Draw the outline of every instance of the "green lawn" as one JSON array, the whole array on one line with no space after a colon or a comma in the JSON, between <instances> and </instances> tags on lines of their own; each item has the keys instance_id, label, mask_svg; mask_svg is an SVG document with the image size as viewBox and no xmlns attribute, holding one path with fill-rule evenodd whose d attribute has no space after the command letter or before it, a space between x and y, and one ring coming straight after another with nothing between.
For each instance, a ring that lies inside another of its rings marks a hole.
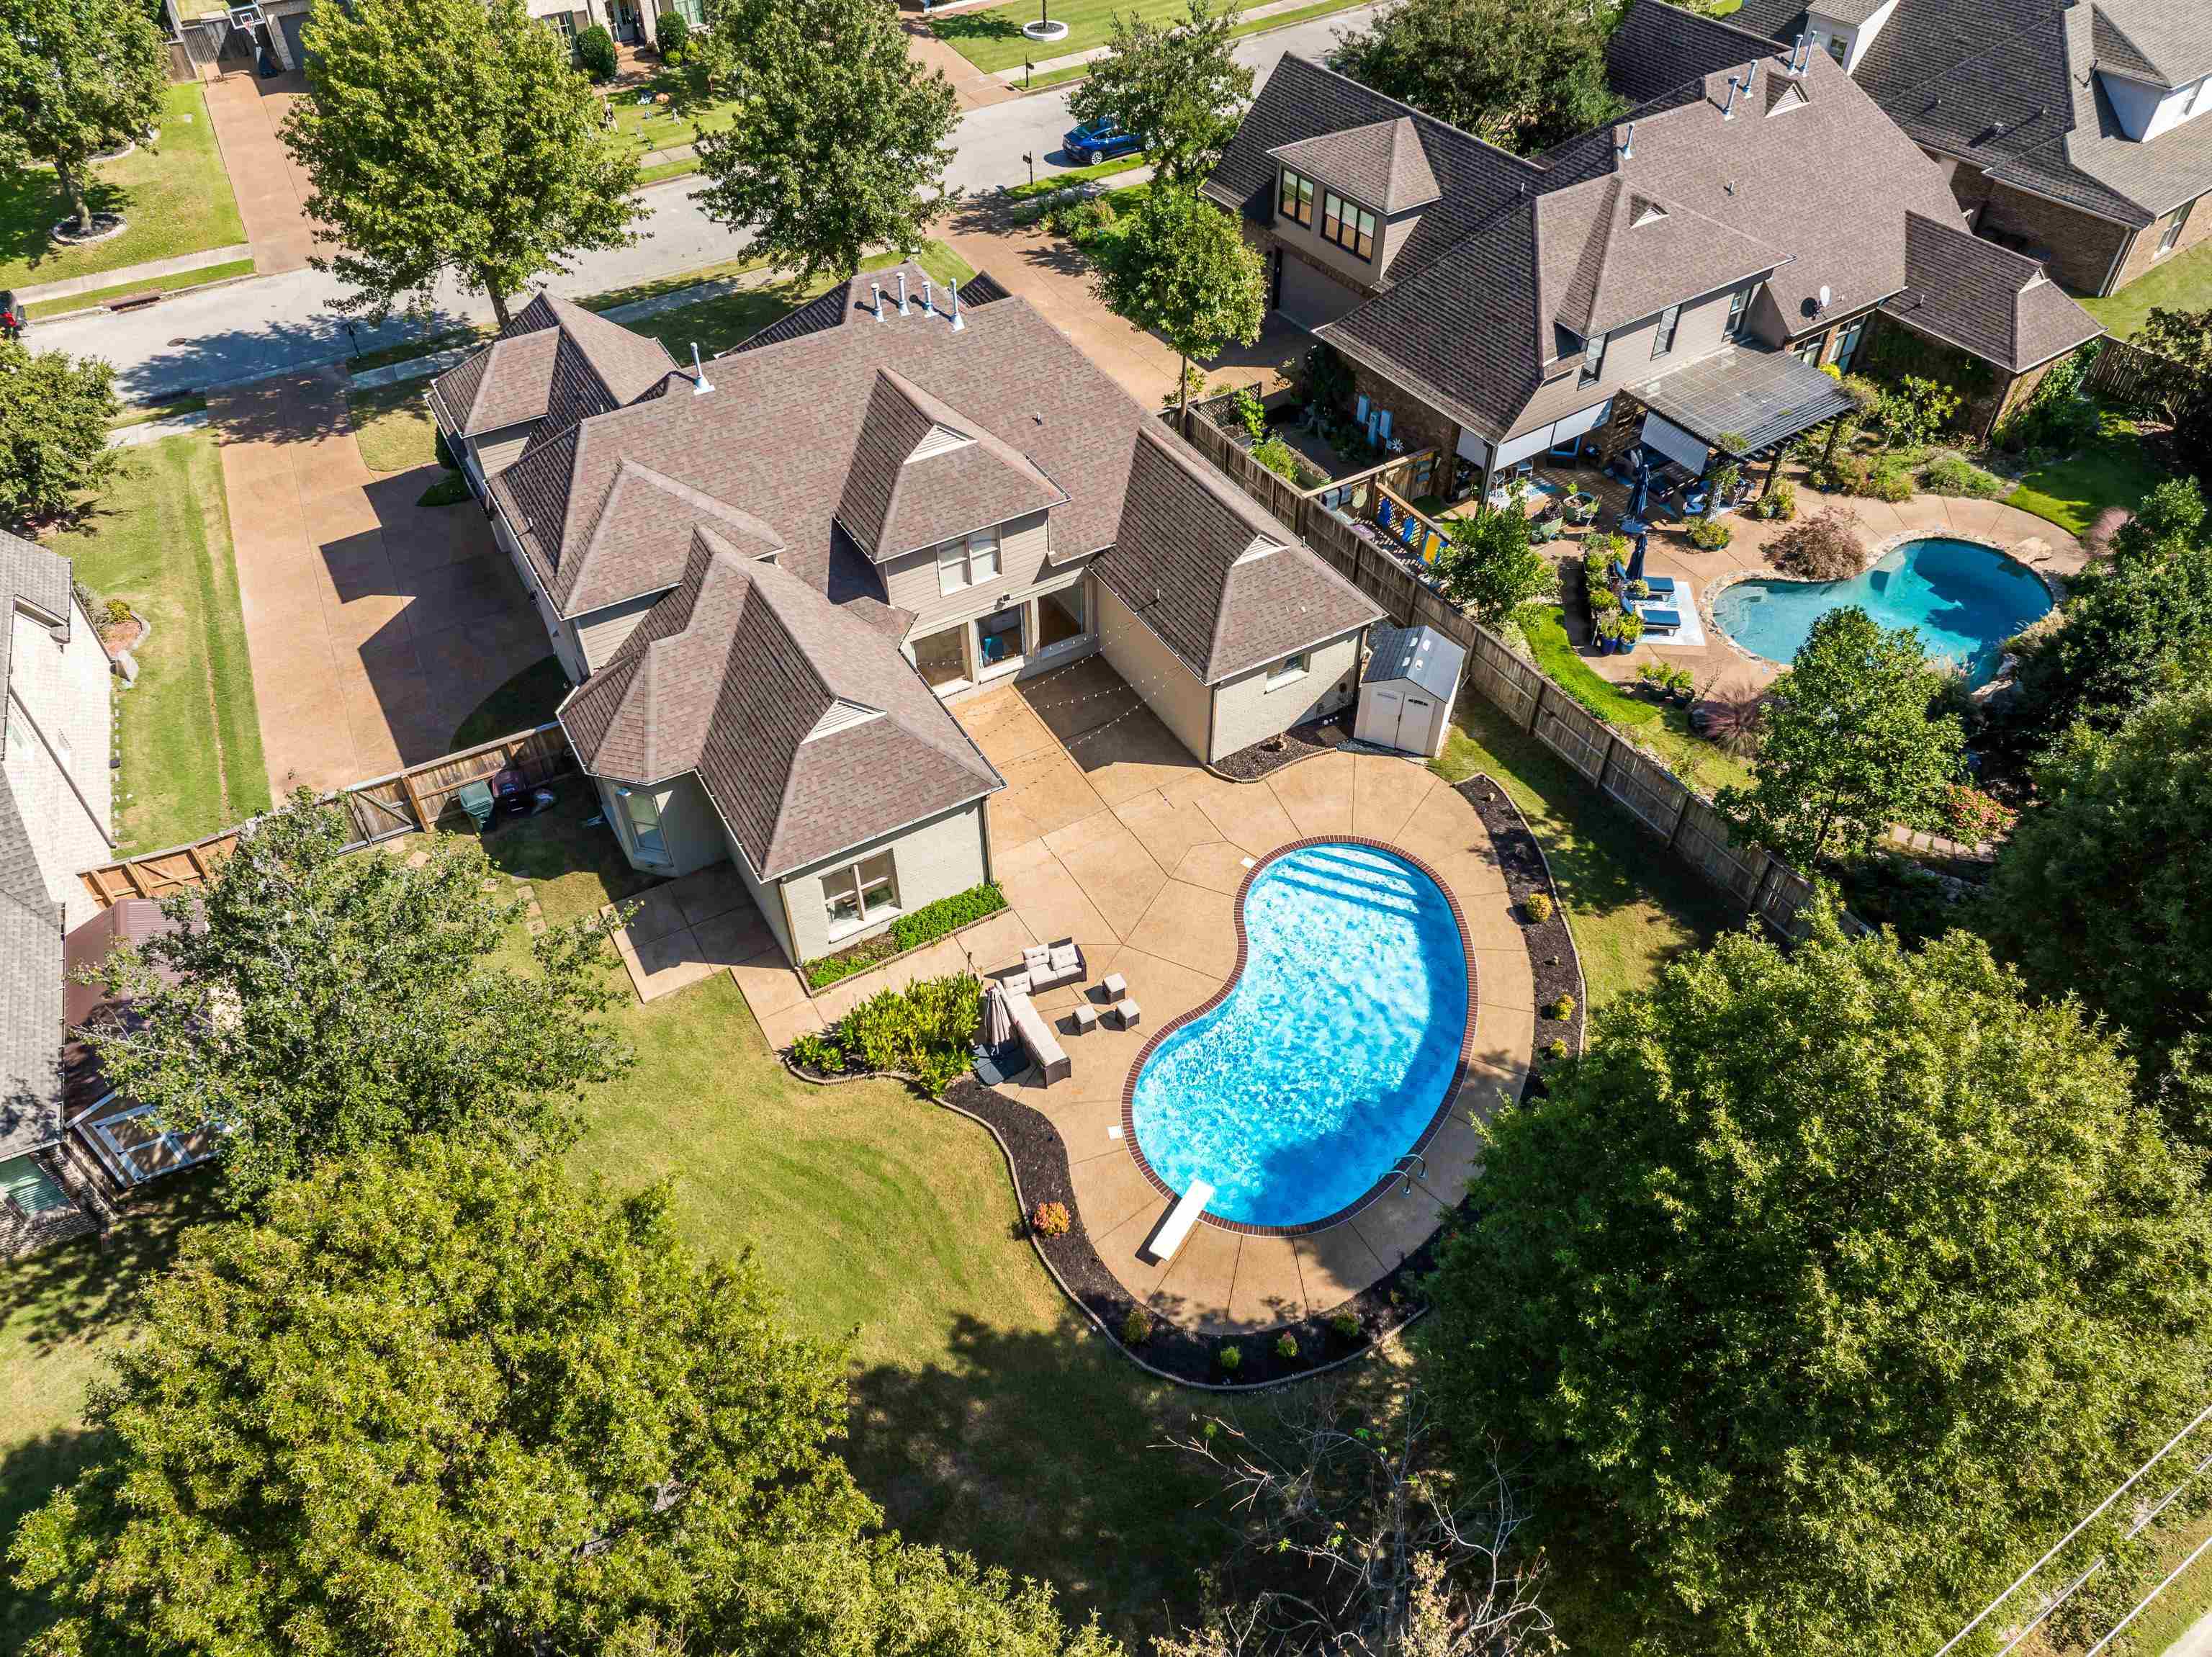
<instances>
[{"instance_id":1,"label":"green lawn","mask_svg":"<svg viewBox=\"0 0 2212 1657\"><path fill-rule=\"evenodd\" d=\"M2069 458L2026 475L2014 492L2005 497L2006 503L2050 521L2077 536L2085 533L2102 511L2115 508L2130 510L2168 475L2129 422L2107 414L2103 437Z\"/></svg>"},{"instance_id":2,"label":"green lawn","mask_svg":"<svg viewBox=\"0 0 2212 1657\"><path fill-rule=\"evenodd\" d=\"M101 600L121 598L152 624L153 632L137 652L142 673L135 685L118 691L122 765L118 777L118 833L125 850L147 851L191 840L266 809L270 801L233 557L222 474L213 436L203 429L131 450L123 473L86 521L51 543L76 561L77 578Z\"/></svg>"},{"instance_id":3,"label":"green lawn","mask_svg":"<svg viewBox=\"0 0 2212 1657\"><path fill-rule=\"evenodd\" d=\"M416 379L366 389L348 388L349 415L364 465L377 472L396 472L435 463L437 429L427 403L428 380Z\"/></svg>"},{"instance_id":4,"label":"green lawn","mask_svg":"<svg viewBox=\"0 0 2212 1657\"><path fill-rule=\"evenodd\" d=\"M1704 946L1721 931L1741 923L1744 912L1666 850L1625 810L1608 801L1543 744L1515 725L1486 700L1471 691L1460 698L1449 746L1431 768L1451 782L1482 771L1504 786L1542 843L1575 935L1590 1007L1596 1008L1624 991L1644 987L1667 959L1684 950Z\"/></svg>"},{"instance_id":5,"label":"green lawn","mask_svg":"<svg viewBox=\"0 0 2212 1657\"><path fill-rule=\"evenodd\" d=\"M2172 256L2111 296L2081 300L2084 308L2116 338L2125 339L2142 326L2153 308L2195 311L2212 307L2212 241Z\"/></svg>"},{"instance_id":6,"label":"green lawn","mask_svg":"<svg viewBox=\"0 0 2212 1657\"><path fill-rule=\"evenodd\" d=\"M1020 66L1024 61L1041 62L1103 46L1109 40L1111 21L1116 11L1160 21L1184 12L1184 0L1050 0L1051 18L1069 24L1069 34L1057 42L1034 42L1021 34L1021 26L1036 18L1033 0L1009 0L1006 5L936 19L930 26L933 33L988 74ZM1364 3L1367 0L1317 0L1317 3L1245 22L1234 32L1241 35L1267 31ZM1081 65L1036 79L1035 85L1054 83L1081 76Z\"/></svg>"},{"instance_id":7,"label":"green lawn","mask_svg":"<svg viewBox=\"0 0 2212 1657\"><path fill-rule=\"evenodd\" d=\"M1516 614L1541 669L1578 704L1606 722L1632 734L1680 775L1705 793L1729 783L1748 784L1749 769L1690 731L1687 710L1653 702L1599 674L1577 651L1565 632L1561 609L1554 606L1531 604ZM1647 652L1646 660L1664 660Z\"/></svg>"},{"instance_id":8,"label":"green lawn","mask_svg":"<svg viewBox=\"0 0 2212 1657\"><path fill-rule=\"evenodd\" d=\"M624 325L633 332L659 339L678 362L688 362L695 342L707 356L731 348L832 285L826 276L805 285L787 282L746 289L638 319ZM943 243L927 242L917 260L922 268L939 282L967 282L975 273ZM863 260L861 272L885 269L898 261L887 253Z\"/></svg>"},{"instance_id":9,"label":"green lawn","mask_svg":"<svg viewBox=\"0 0 2212 1657\"><path fill-rule=\"evenodd\" d=\"M1147 157L1141 154L1130 154L1090 166L1070 168L1006 188L1006 194L1012 199L1024 199L1050 194L1079 185L1120 174L1148 165Z\"/></svg>"},{"instance_id":10,"label":"green lawn","mask_svg":"<svg viewBox=\"0 0 2212 1657\"><path fill-rule=\"evenodd\" d=\"M524 669L495 690L460 723L447 747L450 752L541 726L553 719L555 710L570 686L557 657L550 654Z\"/></svg>"},{"instance_id":11,"label":"green lawn","mask_svg":"<svg viewBox=\"0 0 2212 1657\"><path fill-rule=\"evenodd\" d=\"M688 107L678 100L666 106L641 105L637 101L641 92L650 94L672 89L666 79L657 78L641 88L629 88L610 94L607 101L615 115L614 131L622 141L639 155L690 144L703 133L724 131L733 124L737 106L734 101L716 101L697 108Z\"/></svg>"},{"instance_id":12,"label":"green lawn","mask_svg":"<svg viewBox=\"0 0 2212 1657\"><path fill-rule=\"evenodd\" d=\"M61 299L41 301L36 305L33 320L52 320L64 314L97 308L111 301L129 295L151 292L170 293L252 275L256 267L252 259L242 259L158 277L134 280Z\"/></svg>"},{"instance_id":13,"label":"green lawn","mask_svg":"<svg viewBox=\"0 0 2212 1657\"><path fill-rule=\"evenodd\" d=\"M143 148L98 168L91 197L94 211L121 212L128 223L124 234L78 248L52 243L47 232L71 212L50 168L0 169L0 287L19 288L72 278L245 241L245 235L232 186L221 159L200 87L195 83L169 87L161 119L158 155ZM51 313L60 307L55 301L42 307Z\"/></svg>"}]
</instances>

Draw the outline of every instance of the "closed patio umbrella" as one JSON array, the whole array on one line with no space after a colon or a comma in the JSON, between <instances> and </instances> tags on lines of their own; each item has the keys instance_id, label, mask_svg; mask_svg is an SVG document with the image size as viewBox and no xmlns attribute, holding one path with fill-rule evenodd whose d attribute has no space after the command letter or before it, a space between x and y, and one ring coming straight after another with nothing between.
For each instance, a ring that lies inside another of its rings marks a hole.
<instances>
[{"instance_id":1,"label":"closed patio umbrella","mask_svg":"<svg viewBox=\"0 0 2212 1657\"><path fill-rule=\"evenodd\" d=\"M983 1027L985 1046L994 1051L1014 1041L1015 1033L1012 1017L1003 985L994 983L985 994Z\"/></svg>"},{"instance_id":2,"label":"closed patio umbrella","mask_svg":"<svg viewBox=\"0 0 2212 1657\"><path fill-rule=\"evenodd\" d=\"M1645 521L1650 477L1650 467L1648 454L1639 448L1635 456L1636 480L1631 494L1626 515L1628 519L1640 522Z\"/></svg>"},{"instance_id":3,"label":"closed patio umbrella","mask_svg":"<svg viewBox=\"0 0 2212 1657\"><path fill-rule=\"evenodd\" d=\"M1626 573L1626 579L1632 582L1644 578L1645 560L1648 549L1649 533L1645 531L1638 533L1635 539L1632 554Z\"/></svg>"}]
</instances>

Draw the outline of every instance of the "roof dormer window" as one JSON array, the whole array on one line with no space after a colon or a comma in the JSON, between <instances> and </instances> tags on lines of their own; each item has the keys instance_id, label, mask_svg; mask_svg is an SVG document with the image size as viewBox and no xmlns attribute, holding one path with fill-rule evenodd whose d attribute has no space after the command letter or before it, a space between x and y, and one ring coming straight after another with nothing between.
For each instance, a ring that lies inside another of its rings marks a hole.
<instances>
[{"instance_id":1,"label":"roof dormer window","mask_svg":"<svg viewBox=\"0 0 2212 1657\"><path fill-rule=\"evenodd\" d=\"M1322 237L1361 259L1371 259L1374 251L1376 216L1332 192L1324 192Z\"/></svg>"}]
</instances>

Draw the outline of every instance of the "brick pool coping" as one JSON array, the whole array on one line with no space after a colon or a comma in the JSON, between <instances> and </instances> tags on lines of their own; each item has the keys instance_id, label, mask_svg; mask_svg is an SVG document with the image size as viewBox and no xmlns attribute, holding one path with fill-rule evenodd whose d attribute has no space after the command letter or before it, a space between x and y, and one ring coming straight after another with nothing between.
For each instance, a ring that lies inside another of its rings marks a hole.
<instances>
[{"instance_id":1,"label":"brick pool coping","mask_svg":"<svg viewBox=\"0 0 2212 1657\"><path fill-rule=\"evenodd\" d=\"M1291 1226L1271 1226L1237 1221L1201 1210L1199 1221L1223 1231L1247 1236L1291 1238L1311 1234L1346 1222L1382 1195L1401 1177L1397 1167L1408 1158L1423 1154L1450 1115L1468 1075L1474 1050L1479 1000L1475 953L1458 898L1449 883L1423 860L1389 842L1370 837L1335 833L1299 839L1275 848L1248 870L1236 893L1231 915L1237 942L1234 965L1220 988L1200 1005L1168 1021L1139 1050L1124 1080L1121 1101L1121 1139L1142 1175L1158 1194L1175 1203L1182 1196L1156 1171L1143 1150L1133 1120L1133 1098L1140 1075L1155 1051L1173 1033L1216 1010L1238 986L1249 959L1249 940L1245 922L1245 902L1255 882L1273 862L1285 856L1321 846L1353 845L1379 852L1412 867L1432 885L1449 906L1458 935L1468 984L1462 1043L1451 1079L1429 1121L1389 1171L1351 1203L1322 1218Z\"/></svg>"}]
</instances>

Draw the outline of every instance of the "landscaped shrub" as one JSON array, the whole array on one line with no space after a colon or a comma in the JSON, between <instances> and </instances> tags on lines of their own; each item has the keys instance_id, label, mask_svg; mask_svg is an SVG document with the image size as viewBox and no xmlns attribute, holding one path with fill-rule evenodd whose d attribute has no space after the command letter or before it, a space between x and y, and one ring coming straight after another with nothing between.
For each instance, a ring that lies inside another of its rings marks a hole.
<instances>
[{"instance_id":1,"label":"landscaped shrub","mask_svg":"<svg viewBox=\"0 0 2212 1657\"><path fill-rule=\"evenodd\" d=\"M1036 1205L1030 1217L1031 1228L1036 1234L1043 1237L1054 1238L1066 1234L1071 1227L1071 1218L1066 1205L1055 1201L1041 1203Z\"/></svg>"},{"instance_id":2,"label":"landscaped shrub","mask_svg":"<svg viewBox=\"0 0 2212 1657\"><path fill-rule=\"evenodd\" d=\"M1272 472L1303 489L1315 488L1326 480L1322 474L1279 437L1269 437L1255 445L1249 452L1254 459Z\"/></svg>"},{"instance_id":3,"label":"landscaped shrub","mask_svg":"<svg viewBox=\"0 0 2212 1657\"><path fill-rule=\"evenodd\" d=\"M426 508L453 505L471 498L472 492L465 477L457 472L449 472L442 475L429 485L417 501L417 506Z\"/></svg>"},{"instance_id":4,"label":"landscaped shrub","mask_svg":"<svg viewBox=\"0 0 2212 1657\"><path fill-rule=\"evenodd\" d=\"M1529 922L1533 924L1542 924L1547 923L1554 912L1553 900L1548 893L1540 891L1532 892L1523 900L1522 907Z\"/></svg>"},{"instance_id":5,"label":"landscaped shrub","mask_svg":"<svg viewBox=\"0 0 2212 1657\"><path fill-rule=\"evenodd\" d=\"M1761 517L1770 521L1788 521L1795 519L1797 509L1797 495L1795 483L1788 479L1778 479L1755 509Z\"/></svg>"},{"instance_id":6,"label":"landscaped shrub","mask_svg":"<svg viewBox=\"0 0 2212 1657\"><path fill-rule=\"evenodd\" d=\"M1357 1341L1362 1333L1361 1323L1357 1313L1347 1307L1335 1312L1328 1321L1332 1332L1340 1339L1349 1342Z\"/></svg>"},{"instance_id":7,"label":"landscaped shrub","mask_svg":"<svg viewBox=\"0 0 2212 1657\"><path fill-rule=\"evenodd\" d=\"M1815 460L1808 473L1808 480L1814 488L1832 494L1861 495L1867 492L1867 482L1871 468L1867 458L1844 448L1840 448L1825 461Z\"/></svg>"},{"instance_id":8,"label":"landscaped shrub","mask_svg":"<svg viewBox=\"0 0 2212 1657\"><path fill-rule=\"evenodd\" d=\"M1002 892L995 883L986 882L902 916L885 931L830 956L807 964L805 971L811 986L820 989L907 951L933 942L967 925L1004 910L1008 905Z\"/></svg>"},{"instance_id":9,"label":"landscaped shrub","mask_svg":"<svg viewBox=\"0 0 2212 1657\"><path fill-rule=\"evenodd\" d=\"M1913 476L1910 467L1900 457L1885 456L1875 462L1869 470L1863 493L1887 503L1897 503L1909 499L1915 491Z\"/></svg>"},{"instance_id":10,"label":"landscaped shrub","mask_svg":"<svg viewBox=\"0 0 2212 1657\"><path fill-rule=\"evenodd\" d=\"M441 466L449 471L459 470L459 462L452 451L443 428L439 426L435 432L434 448L434 458Z\"/></svg>"},{"instance_id":11,"label":"landscaped shrub","mask_svg":"<svg viewBox=\"0 0 2212 1657\"><path fill-rule=\"evenodd\" d=\"M846 1063L842 1047L829 1036L821 1033L804 1033L793 1040L788 1054L793 1063L819 1074L832 1075L842 1070Z\"/></svg>"},{"instance_id":12,"label":"landscaped shrub","mask_svg":"<svg viewBox=\"0 0 2212 1657\"><path fill-rule=\"evenodd\" d=\"M1732 539L1732 529L1725 521L1708 516L1697 519L1690 525L1687 534L1692 544L1701 550L1714 551L1725 548Z\"/></svg>"},{"instance_id":13,"label":"landscaped shrub","mask_svg":"<svg viewBox=\"0 0 2212 1657\"><path fill-rule=\"evenodd\" d=\"M1047 216L1048 228L1081 248L1088 247L1113 229L1119 213L1110 196L1102 195L1056 205Z\"/></svg>"},{"instance_id":14,"label":"landscaped shrub","mask_svg":"<svg viewBox=\"0 0 2212 1657\"><path fill-rule=\"evenodd\" d=\"M1966 844L1976 844L2009 833L2019 814L1978 788L1965 783L1951 783L1940 809L1946 835Z\"/></svg>"},{"instance_id":15,"label":"landscaped shrub","mask_svg":"<svg viewBox=\"0 0 2212 1657\"><path fill-rule=\"evenodd\" d=\"M2080 387L2088 368L2094 363L2103 342L2093 342L2050 369L2027 402L2008 415L1995 435L1999 444L2012 453L2037 448L2069 454L2096 439L2102 431L2102 413L2098 405L2081 394Z\"/></svg>"},{"instance_id":16,"label":"landscaped shrub","mask_svg":"<svg viewBox=\"0 0 2212 1657\"><path fill-rule=\"evenodd\" d=\"M1133 1347L1143 1344L1149 1339L1153 1331L1153 1319L1142 1307L1132 1306L1125 1315L1121 1326L1121 1337L1125 1345Z\"/></svg>"},{"instance_id":17,"label":"landscaped shrub","mask_svg":"<svg viewBox=\"0 0 2212 1657\"><path fill-rule=\"evenodd\" d=\"M1263 401L1249 386L1235 390L1231 407L1236 417L1251 440L1257 444L1266 437L1266 411Z\"/></svg>"},{"instance_id":18,"label":"landscaped shrub","mask_svg":"<svg viewBox=\"0 0 2212 1657\"><path fill-rule=\"evenodd\" d=\"M1929 462L1922 471L1921 480L1926 489L1936 494L1962 498L1990 499L2003 491L2003 481L1956 453L1944 453Z\"/></svg>"},{"instance_id":19,"label":"landscaped shrub","mask_svg":"<svg viewBox=\"0 0 2212 1657\"><path fill-rule=\"evenodd\" d=\"M1235 1344L1227 1344L1219 1349L1216 1355L1218 1363L1222 1371L1233 1376L1241 1367L1242 1355L1240 1347Z\"/></svg>"},{"instance_id":20,"label":"landscaped shrub","mask_svg":"<svg viewBox=\"0 0 2212 1657\"><path fill-rule=\"evenodd\" d=\"M680 58L690 42L690 25L683 14L670 11L656 20L656 42L664 61L674 62Z\"/></svg>"},{"instance_id":21,"label":"landscaped shrub","mask_svg":"<svg viewBox=\"0 0 2212 1657\"><path fill-rule=\"evenodd\" d=\"M577 34L574 47L576 63L593 82L603 82L612 79L617 70L617 58L615 43L610 33L604 26L595 24Z\"/></svg>"},{"instance_id":22,"label":"landscaped shrub","mask_svg":"<svg viewBox=\"0 0 2212 1657\"><path fill-rule=\"evenodd\" d=\"M1545 1057L1553 1063L1562 1062L1569 1057L1569 1049L1564 1039L1554 1038L1545 1045L1543 1051Z\"/></svg>"},{"instance_id":23,"label":"landscaped shrub","mask_svg":"<svg viewBox=\"0 0 2212 1657\"><path fill-rule=\"evenodd\" d=\"M1544 1008L1544 1016L1557 1021L1565 1021L1572 1017L1576 1008L1575 998L1571 995L1562 995Z\"/></svg>"},{"instance_id":24,"label":"landscaped shrub","mask_svg":"<svg viewBox=\"0 0 2212 1657\"><path fill-rule=\"evenodd\" d=\"M967 1068L981 1021L981 985L975 975L963 973L913 984L903 990L887 989L860 1003L822 1035L851 1069L872 1072L895 1072L915 1076L930 1093L939 1092ZM797 1042L792 1056L799 1057Z\"/></svg>"},{"instance_id":25,"label":"landscaped shrub","mask_svg":"<svg viewBox=\"0 0 2212 1657\"><path fill-rule=\"evenodd\" d=\"M1883 433L1887 448L1923 446L1941 431L1961 405L1961 395L1949 386L1923 376L1907 374L1893 385L1882 388L1872 417Z\"/></svg>"},{"instance_id":26,"label":"landscaped shrub","mask_svg":"<svg viewBox=\"0 0 2212 1657\"><path fill-rule=\"evenodd\" d=\"M1296 1337L1286 1329L1273 1343L1278 1356L1285 1362L1296 1361L1299 1349Z\"/></svg>"},{"instance_id":27,"label":"landscaped shrub","mask_svg":"<svg viewBox=\"0 0 2212 1657\"><path fill-rule=\"evenodd\" d=\"M1865 549L1861 535L1862 524L1855 511L1838 503L1831 505L1816 516L1797 522L1778 535L1767 546L1767 558L1779 570L1809 580L1831 581L1847 579L1859 573L1865 562Z\"/></svg>"}]
</instances>

